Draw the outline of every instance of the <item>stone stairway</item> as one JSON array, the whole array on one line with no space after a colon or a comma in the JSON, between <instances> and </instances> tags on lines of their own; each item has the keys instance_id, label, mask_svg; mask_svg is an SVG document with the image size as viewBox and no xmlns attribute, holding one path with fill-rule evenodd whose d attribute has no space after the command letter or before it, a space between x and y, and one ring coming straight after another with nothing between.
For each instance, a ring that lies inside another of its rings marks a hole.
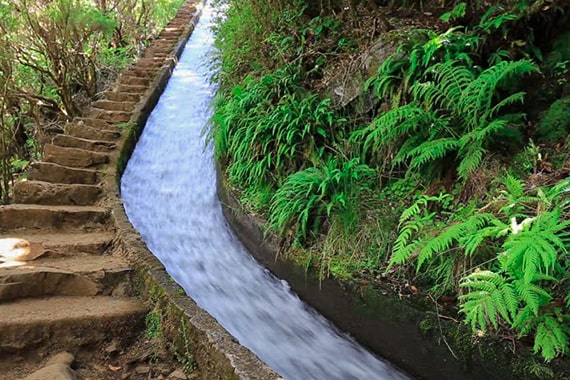
<instances>
[{"instance_id":1,"label":"stone stairway","mask_svg":"<svg viewBox=\"0 0 570 380\"><path fill-rule=\"evenodd\" d=\"M124 71L113 87L93 103L83 117L75 119L65 127L65 133L55 136L50 144L45 145L42 162L33 163L26 181L18 182L13 189L14 204L0 207L0 379L18 379L28 374L13 372L10 363L25 360L39 363L43 358L63 350L76 354L84 350L92 350L113 340L125 346L143 329L147 307L134 297L132 265L118 254L115 226L112 217L112 209L107 206L105 181L115 174L118 144L127 132L137 108L143 102L152 83L165 63L173 60L173 52L195 11L194 4L188 2L137 62Z\"/></svg>"}]
</instances>

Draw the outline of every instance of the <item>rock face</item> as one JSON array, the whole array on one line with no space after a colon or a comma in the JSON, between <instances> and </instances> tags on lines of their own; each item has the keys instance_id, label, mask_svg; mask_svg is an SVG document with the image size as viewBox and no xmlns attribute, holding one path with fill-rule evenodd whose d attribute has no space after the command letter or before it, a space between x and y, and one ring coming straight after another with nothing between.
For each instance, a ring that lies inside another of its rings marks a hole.
<instances>
[{"instance_id":1,"label":"rock face","mask_svg":"<svg viewBox=\"0 0 570 380\"><path fill-rule=\"evenodd\" d=\"M24 378L23 380L76 380L78 379L74 371L67 365L59 363L57 363L45 367Z\"/></svg>"},{"instance_id":2,"label":"rock face","mask_svg":"<svg viewBox=\"0 0 570 380\"><path fill-rule=\"evenodd\" d=\"M344 107L358 98L363 94L365 82L367 78L374 74L384 60L395 51L396 44L393 39L384 35L376 40L367 50L355 59L339 74L332 78L327 87L330 95L335 105L339 107ZM364 103L364 108L368 107L367 103L371 103L369 99L361 99Z\"/></svg>"}]
</instances>

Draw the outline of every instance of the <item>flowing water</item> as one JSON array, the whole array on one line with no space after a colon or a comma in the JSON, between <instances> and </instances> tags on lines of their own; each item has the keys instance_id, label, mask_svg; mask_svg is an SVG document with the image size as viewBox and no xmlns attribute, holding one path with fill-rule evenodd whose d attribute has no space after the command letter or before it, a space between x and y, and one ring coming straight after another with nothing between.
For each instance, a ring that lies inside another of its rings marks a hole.
<instances>
[{"instance_id":1,"label":"flowing water","mask_svg":"<svg viewBox=\"0 0 570 380\"><path fill-rule=\"evenodd\" d=\"M408 378L387 363L375 357L333 326L329 322L300 300L289 288L287 283L276 278L253 259L233 235L224 218L216 192L216 176L212 147L206 145L202 132L210 116L209 106L216 88L210 84L211 70L204 62L213 42L211 27L213 19L213 10L206 5L202 18L189 41L166 89L150 117L122 178L122 198L129 218L155 256L162 262L171 276L195 302L210 313L239 341L285 378L302 380L315 379L404 379Z\"/></svg>"}]
</instances>

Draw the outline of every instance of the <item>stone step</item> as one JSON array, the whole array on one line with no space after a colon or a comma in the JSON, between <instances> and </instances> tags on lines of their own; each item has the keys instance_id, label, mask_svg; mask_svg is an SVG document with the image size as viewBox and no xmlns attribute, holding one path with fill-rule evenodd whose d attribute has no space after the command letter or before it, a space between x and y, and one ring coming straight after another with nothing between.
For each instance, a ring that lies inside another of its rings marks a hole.
<instances>
[{"instance_id":1,"label":"stone step","mask_svg":"<svg viewBox=\"0 0 570 380\"><path fill-rule=\"evenodd\" d=\"M148 78L153 81L156 75L159 70L159 66L153 63L150 66L142 65L137 61L132 65L125 71L123 72L122 76L128 77L130 76Z\"/></svg>"},{"instance_id":2,"label":"stone step","mask_svg":"<svg viewBox=\"0 0 570 380\"><path fill-rule=\"evenodd\" d=\"M118 258L110 256L69 256L61 258L40 258L32 262L16 264L12 261L0 267L0 309L3 302L23 298L54 296L92 296L101 295L128 296L132 294L129 283L132 270L125 262Z\"/></svg>"},{"instance_id":3,"label":"stone step","mask_svg":"<svg viewBox=\"0 0 570 380\"><path fill-rule=\"evenodd\" d=\"M91 297L66 297L51 297L39 299L24 299L0 305L0 357L6 357L25 351L29 353L39 349L46 352L62 349L73 352L82 347L98 344L115 339L124 344L134 337L138 331L144 328L144 316L147 310L144 305L133 300L103 296Z\"/></svg>"},{"instance_id":4,"label":"stone step","mask_svg":"<svg viewBox=\"0 0 570 380\"><path fill-rule=\"evenodd\" d=\"M151 52L147 52L149 53L145 53L145 57L148 56L150 56L156 59L161 59L164 61L166 61L166 59L174 57L172 53L166 54L168 53L161 53Z\"/></svg>"},{"instance_id":5,"label":"stone step","mask_svg":"<svg viewBox=\"0 0 570 380\"><path fill-rule=\"evenodd\" d=\"M163 36L158 37L157 41L161 43L163 47L164 46L168 46L169 47L171 52L173 52L173 50L174 46L178 43L179 39L173 36L166 34Z\"/></svg>"},{"instance_id":6,"label":"stone step","mask_svg":"<svg viewBox=\"0 0 570 380\"><path fill-rule=\"evenodd\" d=\"M116 143L108 141L101 141L85 139L73 136L63 134L59 134L54 137L51 143L58 146L66 147L82 149L90 151L99 152L112 152L116 147Z\"/></svg>"},{"instance_id":7,"label":"stone step","mask_svg":"<svg viewBox=\"0 0 570 380\"><path fill-rule=\"evenodd\" d=\"M107 130L94 128L83 124L71 123L66 126L65 131L66 134L76 137L86 139L98 141L115 141L120 138L121 134L119 130L115 130L109 129Z\"/></svg>"},{"instance_id":8,"label":"stone step","mask_svg":"<svg viewBox=\"0 0 570 380\"><path fill-rule=\"evenodd\" d=\"M135 93L140 94L144 94L149 90L148 86L128 85L119 83L115 88L116 92L124 93L122 92L131 93Z\"/></svg>"},{"instance_id":9,"label":"stone step","mask_svg":"<svg viewBox=\"0 0 570 380\"><path fill-rule=\"evenodd\" d=\"M145 50L145 55L149 54L154 57L158 55L168 55L172 54L172 50L170 47L166 46L160 46L156 45L158 46L152 46Z\"/></svg>"},{"instance_id":10,"label":"stone step","mask_svg":"<svg viewBox=\"0 0 570 380\"><path fill-rule=\"evenodd\" d=\"M43 229L83 231L99 231L103 230L110 218L110 211L104 208L89 206L56 206L40 205L13 204L9 205L0 206L0 230L9 231L13 231L19 229Z\"/></svg>"},{"instance_id":11,"label":"stone step","mask_svg":"<svg viewBox=\"0 0 570 380\"><path fill-rule=\"evenodd\" d=\"M102 190L99 186L79 184L63 184L38 181L22 181L15 184L13 190L15 203L30 204L55 205L93 205L99 200L102 194Z\"/></svg>"},{"instance_id":12,"label":"stone step","mask_svg":"<svg viewBox=\"0 0 570 380\"><path fill-rule=\"evenodd\" d=\"M166 59L164 58L172 56L172 51L168 49L162 49L159 47L150 47L145 50L143 54L143 58Z\"/></svg>"},{"instance_id":13,"label":"stone step","mask_svg":"<svg viewBox=\"0 0 570 380\"><path fill-rule=\"evenodd\" d=\"M177 28L168 28L166 29L165 29L158 35L157 40L158 41L166 40L174 42L178 42L180 38L180 30Z\"/></svg>"},{"instance_id":14,"label":"stone step","mask_svg":"<svg viewBox=\"0 0 570 380\"><path fill-rule=\"evenodd\" d=\"M161 43L161 51L162 53L162 49L166 48L169 52L170 50L170 54L173 54L173 51L175 46L178 41L178 39L170 38L160 38L156 41Z\"/></svg>"},{"instance_id":15,"label":"stone step","mask_svg":"<svg viewBox=\"0 0 570 380\"><path fill-rule=\"evenodd\" d=\"M98 175L96 170L88 169L73 168L59 165L54 163L40 162L32 163L28 176L28 180L38 181L42 181L54 183L71 184L82 184L93 185L98 182Z\"/></svg>"},{"instance_id":16,"label":"stone step","mask_svg":"<svg viewBox=\"0 0 570 380\"><path fill-rule=\"evenodd\" d=\"M142 94L138 93L115 92L111 91L107 91L102 94L102 98L110 101L117 102L135 102L135 103L139 102L142 97Z\"/></svg>"},{"instance_id":17,"label":"stone step","mask_svg":"<svg viewBox=\"0 0 570 380\"><path fill-rule=\"evenodd\" d=\"M80 233L59 233L55 232L45 233L30 233L28 230L23 232L0 234L0 256L7 260L28 261L36 259L40 257L54 257L96 255L102 255L111 251L113 246L114 234L106 232Z\"/></svg>"},{"instance_id":18,"label":"stone step","mask_svg":"<svg viewBox=\"0 0 570 380\"><path fill-rule=\"evenodd\" d=\"M152 69L157 70L164 66L165 62L164 58L144 57L142 58L141 58L135 63L134 67L147 70Z\"/></svg>"},{"instance_id":19,"label":"stone step","mask_svg":"<svg viewBox=\"0 0 570 380\"><path fill-rule=\"evenodd\" d=\"M147 86L151 83L152 79L146 76L142 76L122 75L120 81L121 85L142 86Z\"/></svg>"},{"instance_id":20,"label":"stone step","mask_svg":"<svg viewBox=\"0 0 570 380\"><path fill-rule=\"evenodd\" d=\"M123 111L130 112L135 108L136 104L135 102L125 101L117 102L109 100L99 100L92 103L93 107L110 111Z\"/></svg>"},{"instance_id":21,"label":"stone step","mask_svg":"<svg viewBox=\"0 0 570 380\"><path fill-rule=\"evenodd\" d=\"M64 147L52 144L46 144L44 147L44 161L53 163L68 167L87 168L95 167L109 162L109 157L106 153L96 152L75 148Z\"/></svg>"},{"instance_id":22,"label":"stone step","mask_svg":"<svg viewBox=\"0 0 570 380\"><path fill-rule=\"evenodd\" d=\"M95 118L103 120L113 124L125 123L129 121L132 115L132 112L122 111L110 111L103 109L92 107L88 112L89 118Z\"/></svg>"},{"instance_id":23,"label":"stone step","mask_svg":"<svg viewBox=\"0 0 570 380\"><path fill-rule=\"evenodd\" d=\"M74 123L101 130L117 130L117 128L112 124L100 119L83 117L76 117L73 121Z\"/></svg>"}]
</instances>

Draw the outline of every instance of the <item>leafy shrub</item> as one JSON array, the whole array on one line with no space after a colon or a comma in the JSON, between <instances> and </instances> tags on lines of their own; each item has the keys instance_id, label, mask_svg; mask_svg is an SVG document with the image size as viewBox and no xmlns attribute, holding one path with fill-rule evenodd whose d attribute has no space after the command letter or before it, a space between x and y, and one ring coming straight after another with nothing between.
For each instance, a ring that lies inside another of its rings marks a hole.
<instances>
[{"instance_id":1,"label":"leafy shrub","mask_svg":"<svg viewBox=\"0 0 570 380\"><path fill-rule=\"evenodd\" d=\"M569 205L570 180L564 180L550 188L525 189L524 183L510 176L503 180L504 189L486 209L495 211L491 212L470 208L458 218L452 218L442 223L434 223L435 212L427 212L428 202L441 202L450 196L422 197L402 214L400 231L390 260L391 266L411 261L418 271L426 264L444 262L446 257L455 260L462 254L472 265L453 275L461 278L460 286L465 293L460 296L461 310L466 316L465 321L475 330L487 331L491 329L497 330L505 324L521 335L533 334L535 339L534 352L540 352L547 361L560 354L567 354L570 335L570 315L568 307L569 284L562 285L561 281L569 275L570 222Z\"/></svg>"},{"instance_id":2,"label":"leafy shrub","mask_svg":"<svg viewBox=\"0 0 570 380\"><path fill-rule=\"evenodd\" d=\"M298 83L299 79L296 68L286 67L257 79L248 76L242 84L235 87L230 98L222 95L217 99L212 131L217 156L230 158L228 170L230 181L245 187L262 187L266 184L277 185L281 179L312 162L316 163L323 156L325 142L332 139L332 125L345 121L336 115L327 99L323 100L306 92Z\"/></svg>"},{"instance_id":3,"label":"leafy shrub","mask_svg":"<svg viewBox=\"0 0 570 380\"><path fill-rule=\"evenodd\" d=\"M46 84L52 88L61 102L63 113L70 117L80 114L73 100L74 88L79 87L92 97L97 91L97 57L103 47L109 42L117 23L110 17L94 6L79 1L61 0L44 3L36 2L32 5L28 0L16 0L13 5L11 17L20 22L11 30L4 29L9 25L4 25L2 32L9 34L14 47L16 60L21 66L29 69L36 74L40 83Z\"/></svg>"},{"instance_id":4,"label":"leafy shrub","mask_svg":"<svg viewBox=\"0 0 570 380\"><path fill-rule=\"evenodd\" d=\"M487 150L487 145L490 139L522 119L523 114L501 114L504 108L523 101L525 92L519 92L497 99L497 92L507 84L513 84L514 80L537 69L536 65L527 60L503 61L481 72L474 71L457 61L450 61L433 65L427 71L427 81L414 83L410 90L413 99L409 104L394 108L380 115L367 127L355 132L352 139L363 142L363 154L384 157L387 153L392 154L392 165L407 164L409 172L417 171L434 162L450 158L458 161L457 172L464 181L479 166Z\"/></svg>"},{"instance_id":5,"label":"leafy shrub","mask_svg":"<svg viewBox=\"0 0 570 380\"><path fill-rule=\"evenodd\" d=\"M341 162L334 158L326 160L322 166L310 167L290 175L276 192L272 200L270 208L269 226L286 237L291 229L297 241L305 241L310 233L316 234L324 224L325 218L342 212L356 206L359 193L369 188L375 172L357 159Z\"/></svg>"},{"instance_id":6,"label":"leafy shrub","mask_svg":"<svg viewBox=\"0 0 570 380\"><path fill-rule=\"evenodd\" d=\"M458 28L452 28L443 33L437 33L431 30L417 29L411 31L405 42L399 45L396 52L383 61L375 75L368 79L365 85L367 89L371 89L374 95L382 99L390 99L391 106L396 107L405 103L405 98L411 85L421 78L428 68L437 62L452 61L463 61L470 65L473 61L471 56L479 41L479 37L466 35Z\"/></svg>"}]
</instances>

